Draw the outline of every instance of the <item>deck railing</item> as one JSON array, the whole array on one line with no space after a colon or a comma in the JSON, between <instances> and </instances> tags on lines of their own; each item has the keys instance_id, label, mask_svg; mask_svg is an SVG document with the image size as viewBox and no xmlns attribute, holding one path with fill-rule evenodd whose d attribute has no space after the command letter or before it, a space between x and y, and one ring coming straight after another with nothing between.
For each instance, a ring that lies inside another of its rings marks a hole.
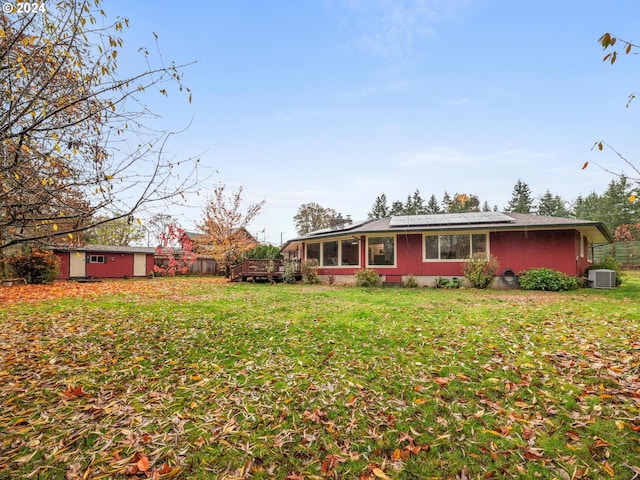
<instances>
[{"instance_id":1,"label":"deck railing","mask_svg":"<svg viewBox=\"0 0 640 480\"><path fill-rule=\"evenodd\" d=\"M285 262L280 259L248 259L240 264L236 265L231 268L231 280L235 281L244 280L248 278L263 278L281 279L283 276L285 266ZM296 273L299 273L299 266L296 261Z\"/></svg>"}]
</instances>

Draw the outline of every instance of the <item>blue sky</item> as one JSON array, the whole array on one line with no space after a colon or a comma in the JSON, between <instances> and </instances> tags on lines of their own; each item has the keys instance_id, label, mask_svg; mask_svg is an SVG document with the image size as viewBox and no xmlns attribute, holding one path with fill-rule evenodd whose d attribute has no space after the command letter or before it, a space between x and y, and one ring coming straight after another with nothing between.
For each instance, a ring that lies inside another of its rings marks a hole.
<instances>
[{"instance_id":1,"label":"blue sky","mask_svg":"<svg viewBox=\"0 0 640 480\"><path fill-rule=\"evenodd\" d=\"M346 0L146 2L111 1L104 4L109 14L129 17L130 27L123 35L126 51L119 58L124 71L136 64L138 46L153 47L155 31L165 60L196 63L185 70L185 83L194 93L191 105L173 91L168 100L158 99L148 107L162 115L167 128L178 131L191 122L191 127L171 141L169 151L178 158L198 155L211 177L199 196L189 195L187 206L170 210L189 229L200 219L206 192L219 182L233 189L242 186L247 203L266 200L263 212L249 229L273 244L296 236L293 218L301 204L315 202L357 219L366 217L376 197L384 192L389 200L403 200L418 188L424 198L465 192L504 209L518 178L526 182L536 198L549 190L567 200L605 190L612 176L593 165L581 171L584 161L595 162L619 172L626 167L614 154L590 150L595 141L604 140L640 165L639 104L625 108L628 95L640 88L640 62L637 57L620 57L613 67L602 62L603 52L596 40L605 32L640 43L640 2L633 0Z\"/></svg>"}]
</instances>

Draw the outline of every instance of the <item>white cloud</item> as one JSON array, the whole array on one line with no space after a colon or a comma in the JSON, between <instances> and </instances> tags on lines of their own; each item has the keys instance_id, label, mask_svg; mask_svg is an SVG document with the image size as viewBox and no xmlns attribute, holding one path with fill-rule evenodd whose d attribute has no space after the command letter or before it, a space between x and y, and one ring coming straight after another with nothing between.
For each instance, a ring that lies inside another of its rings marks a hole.
<instances>
[{"instance_id":1,"label":"white cloud","mask_svg":"<svg viewBox=\"0 0 640 480\"><path fill-rule=\"evenodd\" d=\"M416 55L416 45L421 39L436 35L435 25L445 17L455 13L469 1L451 0L344 0L341 5L350 16L349 21L345 21L353 31L355 47L374 56L393 59Z\"/></svg>"}]
</instances>

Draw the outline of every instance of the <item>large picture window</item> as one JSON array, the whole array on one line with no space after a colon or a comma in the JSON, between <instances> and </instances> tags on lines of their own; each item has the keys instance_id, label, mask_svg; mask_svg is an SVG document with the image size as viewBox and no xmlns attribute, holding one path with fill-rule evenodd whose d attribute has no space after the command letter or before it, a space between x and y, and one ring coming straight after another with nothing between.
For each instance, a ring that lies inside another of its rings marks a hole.
<instances>
[{"instance_id":1,"label":"large picture window","mask_svg":"<svg viewBox=\"0 0 640 480\"><path fill-rule=\"evenodd\" d=\"M359 265L360 261L360 255L359 242L356 238L341 240L341 265L346 266L355 266Z\"/></svg>"},{"instance_id":2,"label":"large picture window","mask_svg":"<svg viewBox=\"0 0 640 480\"><path fill-rule=\"evenodd\" d=\"M306 244L306 259L310 260L313 259L317 260L319 265L323 267L356 266L360 265L360 242L355 238L331 240Z\"/></svg>"},{"instance_id":3,"label":"large picture window","mask_svg":"<svg viewBox=\"0 0 640 480\"><path fill-rule=\"evenodd\" d=\"M395 237L389 236L383 237L368 237L368 265L373 266L390 266L395 265Z\"/></svg>"},{"instance_id":4,"label":"large picture window","mask_svg":"<svg viewBox=\"0 0 640 480\"><path fill-rule=\"evenodd\" d=\"M322 266L338 266L338 241L326 241L322 243L323 247L322 249L323 253L322 258Z\"/></svg>"},{"instance_id":5,"label":"large picture window","mask_svg":"<svg viewBox=\"0 0 640 480\"><path fill-rule=\"evenodd\" d=\"M320 243L310 243L306 245L306 259L308 260L312 260L314 259L318 261L319 264L320 260Z\"/></svg>"},{"instance_id":6,"label":"large picture window","mask_svg":"<svg viewBox=\"0 0 640 480\"><path fill-rule=\"evenodd\" d=\"M425 260L466 260L473 254L488 252L487 235L483 234L458 234L436 235L425 235Z\"/></svg>"}]
</instances>

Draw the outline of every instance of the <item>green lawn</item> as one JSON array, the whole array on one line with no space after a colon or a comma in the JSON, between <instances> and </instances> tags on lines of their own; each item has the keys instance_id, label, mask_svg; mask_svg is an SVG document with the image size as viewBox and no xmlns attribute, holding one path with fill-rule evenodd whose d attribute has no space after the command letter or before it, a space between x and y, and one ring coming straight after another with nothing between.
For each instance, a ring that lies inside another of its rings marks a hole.
<instances>
[{"instance_id":1,"label":"green lawn","mask_svg":"<svg viewBox=\"0 0 640 480\"><path fill-rule=\"evenodd\" d=\"M200 279L106 282L105 295L38 300L33 286L28 301L3 305L0 311L0 478L75 479L121 478L250 479L362 479L489 478L629 479L640 474L640 275L629 273L618 290L585 289L569 293L336 287L332 286L226 284Z\"/></svg>"}]
</instances>

